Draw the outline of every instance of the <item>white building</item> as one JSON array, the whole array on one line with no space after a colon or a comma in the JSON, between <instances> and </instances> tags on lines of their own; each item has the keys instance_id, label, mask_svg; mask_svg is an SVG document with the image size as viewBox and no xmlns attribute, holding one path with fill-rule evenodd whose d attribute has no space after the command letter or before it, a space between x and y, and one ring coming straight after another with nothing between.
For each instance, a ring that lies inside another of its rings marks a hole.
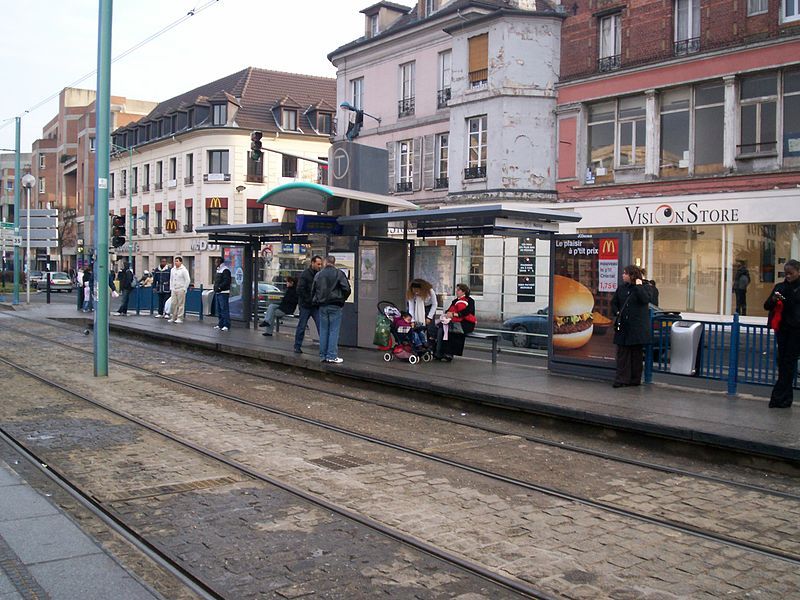
<instances>
[{"instance_id":1,"label":"white building","mask_svg":"<svg viewBox=\"0 0 800 600\"><path fill-rule=\"evenodd\" d=\"M279 221L283 216L283 209L259 205L257 201L269 188L292 181L327 181L326 171L314 161L327 159L335 108L335 83L333 79L264 70L250 67L161 103L143 119L113 131L113 142L118 148L110 166L110 209L113 214L132 215L133 238L117 251L121 260L131 252L136 275L156 267L162 257L182 256L195 284L209 286L213 279L213 258L221 255L221 249L207 243L206 237L194 234L194 226ZM252 131L262 131L263 158L253 161L250 150Z\"/></svg>"}]
</instances>

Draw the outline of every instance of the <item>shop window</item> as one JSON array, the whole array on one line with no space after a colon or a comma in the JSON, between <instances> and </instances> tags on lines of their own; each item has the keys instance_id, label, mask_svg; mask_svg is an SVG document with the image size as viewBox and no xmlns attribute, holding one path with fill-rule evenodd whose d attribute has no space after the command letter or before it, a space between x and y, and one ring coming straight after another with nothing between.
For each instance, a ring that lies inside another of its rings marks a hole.
<instances>
[{"instance_id":1,"label":"shop window","mask_svg":"<svg viewBox=\"0 0 800 600\"><path fill-rule=\"evenodd\" d=\"M739 147L739 153L745 155L751 154L774 153L777 148L776 135L777 113L777 89L778 77L776 73L744 77L741 82L740 89L741 110L740 117L741 137Z\"/></svg>"},{"instance_id":2,"label":"shop window","mask_svg":"<svg viewBox=\"0 0 800 600\"><path fill-rule=\"evenodd\" d=\"M724 147L724 84L719 82L697 86L694 91L694 144L692 174L699 175L717 173L724 171L723 157Z\"/></svg>"},{"instance_id":3,"label":"shop window","mask_svg":"<svg viewBox=\"0 0 800 600\"><path fill-rule=\"evenodd\" d=\"M660 174L665 177L676 176L687 176L689 171L690 110L690 88L683 88L665 92L662 97L661 108L661 139L660 162Z\"/></svg>"},{"instance_id":4,"label":"shop window","mask_svg":"<svg viewBox=\"0 0 800 600\"><path fill-rule=\"evenodd\" d=\"M786 72L784 76L783 93L783 154L785 159L789 159L796 165L800 158L800 70Z\"/></svg>"}]
</instances>

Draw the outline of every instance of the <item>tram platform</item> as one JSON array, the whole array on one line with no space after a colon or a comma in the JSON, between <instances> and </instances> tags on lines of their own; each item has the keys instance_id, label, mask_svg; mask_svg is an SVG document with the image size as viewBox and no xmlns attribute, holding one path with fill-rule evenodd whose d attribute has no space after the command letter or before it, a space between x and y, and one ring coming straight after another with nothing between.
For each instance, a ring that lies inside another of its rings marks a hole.
<instances>
[{"instance_id":1,"label":"tram platform","mask_svg":"<svg viewBox=\"0 0 800 600\"><path fill-rule=\"evenodd\" d=\"M44 494L36 490L0 458L0 598L7 600L30 598L97 599L152 600L160 596L135 579Z\"/></svg>"},{"instance_id":2,"label":"tram platform","mask_svg":"<svg viewBox=\"0 0 800 600\"><path fill-rule=\"evenodd\" d=\"M307 334L303 354L293 354L293 325L282 327L280 334L266 338L259 331L236 326L227 333L212 329L217 319L189 317L179 326L143 313L139 316L109 317L112 331L135 334L226 354L245 356L292 367L332 373L361 380L511 408L587 424L787 460L800 462L800 400L790 409L771 409L767 407L769 388L765 387L729 396L721 385L715 389L711 381L657 375L654 384L614 389L608 382L551 374L541 358L519 356L501 352L497 364L492 364L489 351L472 351L450 363L431 362L412 365L399 361L385 362L377 349L339 348L343 363L337 365L320 363L316 344L312 345ZM42 318L79 319L84 316L73 308L63 307L21 309Z\"/></svg>"}]
</instances>

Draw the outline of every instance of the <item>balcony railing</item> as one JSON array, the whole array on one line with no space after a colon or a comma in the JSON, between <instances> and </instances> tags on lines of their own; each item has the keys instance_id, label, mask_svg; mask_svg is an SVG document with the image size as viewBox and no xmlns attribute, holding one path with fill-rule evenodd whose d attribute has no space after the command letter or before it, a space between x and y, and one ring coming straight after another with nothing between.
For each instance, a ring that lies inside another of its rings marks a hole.
<instances>
[{"instance_id":1,"label":"balcony railing","mask_svg":"<svg viewBox=\"0 0 800 600\"><path fill-rule=\"evenodd\" d=\"M255 183L263 183L264 177L263 179L263 175L248 174L246 177L246 182Z\"/></svg>"},{"instance_id":2,"label":"balcony railing","mask_svg":"<svg viewBox=\"0 0 800 600\"><path fill-rule=\"evenodd\" d=\"M133 187L132 188L132 194L134 195L138 194L139 189L137 189L139 188L135 186Z\"/></svg>"},{"instance_id":3,"label":"balcony railing","mask_svg":"<svg viewBox=\"0 0 800 600\"><path fill-rule=\"evenodd\" d=\"M156 191L161 191L163 188L163 183L161 182L156 182L154 185L155 192Z\"/></svg>"},{"instance_id":4,"label":"balcony railing","mask_svg":"<svg viewBox=\"0 0 800 600\"><path fill-rule=\"evenodd\" d=\"M439 109L447 107L447 103L451 98L451 89L450 87L439 90L437 93L437 106Z\"/></svg>"},{"instance_id":5,"label":"balcony railing","mask_svg":"<svg viewBox=\"0 0 800 600\"><path fill-rule=\"evenodd\" d=\"M739 155L746 155L769 154L777 152L777 141L768 141L766 142L758 142L754 143L737 145Z\"/></svg>"},{"instance_id":6,"label":"balcony railing","mask_svg":"<svg viewBox=\"0 0 800 600\"><path fill-rule=\"evenodd\" d=\"M140 234L143 235L149 235L150 231L149 232L149 228L145 227L140 230Z\"/></svg>"},{"instance_id":7,"label":"balcony railing","mask_svg":"<svg viewBox=\"0 0 800 600\"><path fill-rule=\"evenodd\" d=\"M409 98L405 98L398 101L398 116L403 117L413 115L415 112L415 100L414 96Z\"/></svg>"},{"instance_id":8,"label":"balcony railing","mask_svg":"<svg viewBox=\"0 0 800 600\"><path fill-rule=\"evenodd\" d=\"M194 180L193 181L193 176L189 176L184 178L184 185L192 185Z\"/></svg>"},{"instance_id":9,"label":"balcony railing","mask_svg":"<svg viewBox=\"0 0 800 600\"><path fill-rule=\"evenodd\" d=\"M154 234L161 234L163 230L162 231L162 227L155 227L154 230Z\"/></svg>"},{"instance_id":10,"label":"balcony railing","mask_svg":"<svg viewBox=\"0 0 800 600\"><path fill-rule=\"evenodd\" d=\"M143 184L142 187L142 192L144 193L148 193L150 190L150 185L148 184Z\"/></svg>"},{"instance_id":11,"label":"balcony railing","mask_svg":"<svg viewBox=\"0 0 800 600\"><path fill-rule=\"evenodd\" d=\"M464 179L477 179L486 177L486 166L474 166L465 168L464 173Z\"/></svg>"},{"instance_id":12,"label":"balcony railing","mask_svg":"<svg viewBox=\"0 0 800 600\"><path fill-rule=\"evenodd\" d=\"M208 173L203 175L203 181L207 183L220 182L228 182L232 179L230 174L216 173Z\"/></svg>"},{"instance_id":13,"label":"balcony railing","mask_svg":"<svg viewBox=\"0 0 800 600\"><path fill-rule=\"evenodd\" d=\"M700 38L698 37L690 38L674 42L674 53L676 56L680 56L698 52L700 51Z\"/></svg>"},{"instance_id":14,"label":"balcony railing","mask_svg":"<svg viewBox=\"0 0 800 600\"><path fill-rule=\"evenodd\" d=\"M601 72L606 72L616 70L621 67L621 55L614 55L612 56L603 57L598 60L598 70Z\"/></svg>"},{"instance_id":15,"label":"balcony railing","mask_svg":"<svg viewBox=\"0 0 800 600\"><path fill-rule=\"evenodd\" d=\"M471 87L480 87L484 85L488 82L488 68L484 69L481 69L469 72L468 76Z\"/></svg>"},{"instance_id":16,"label":"balcony railing","mask_svg":"<svg viewBox=\"0 0 800 600\"><path fill-rule=\"evenodd\" d=\"M191 233L193 230L193 225L191 224L185 224L183 227L183 231L187 233Z\"/></svg>"},{"instance_id":17,"label":"balcony railing","mask_svg":"<svg viewBox=\"0 0 800 600\"><path fill-rule=\"evenodd\" d=\"M397 182L396 187L396 191L399 193L411 192L413 188L413 185L411 181L403 181L401 182Z\"/></svg>"},{"instance_id":18,"label":"balcony railing","mask_svg":"<svg viewBox=\"0 0 800 600\"><path fill-rule=\"evenodd\" d=\"M176 188L177 186L177 181L176 179L172 179L167 181L167 187L170 188Z\"/></svg>"},{"instance_id":19,"label":"balcony railing","mask_svg":"<svg viewBox=\"0 0 800 600\"><path fill-rule=\"evenodd\" d=\"M449 177L441 177L439 178L435 178L434 183L434 189L444 189L448 188L449 184Z\"/></svg>"}]
</instances>

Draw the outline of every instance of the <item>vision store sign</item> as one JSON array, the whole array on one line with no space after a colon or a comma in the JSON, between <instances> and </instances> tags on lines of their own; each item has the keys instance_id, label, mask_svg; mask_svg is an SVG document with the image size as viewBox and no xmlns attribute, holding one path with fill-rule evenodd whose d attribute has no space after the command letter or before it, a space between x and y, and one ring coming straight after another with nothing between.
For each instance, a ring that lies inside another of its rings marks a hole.
<instances>
[{"instance_id":1,"label":"vision store sign","mask_svg":"<svg viewBox=\"0 0 800 600\"><path fill-rule=\"evenodd\" d=\"M730 208L702 207L696 202L691 202L687 204L661 204L653 208L653 206L629 205L624 207L627 218L628 224L636 226L698 224L713 224L736 223L740 221L739 208Z\"/></svg>"}]
</instances>

